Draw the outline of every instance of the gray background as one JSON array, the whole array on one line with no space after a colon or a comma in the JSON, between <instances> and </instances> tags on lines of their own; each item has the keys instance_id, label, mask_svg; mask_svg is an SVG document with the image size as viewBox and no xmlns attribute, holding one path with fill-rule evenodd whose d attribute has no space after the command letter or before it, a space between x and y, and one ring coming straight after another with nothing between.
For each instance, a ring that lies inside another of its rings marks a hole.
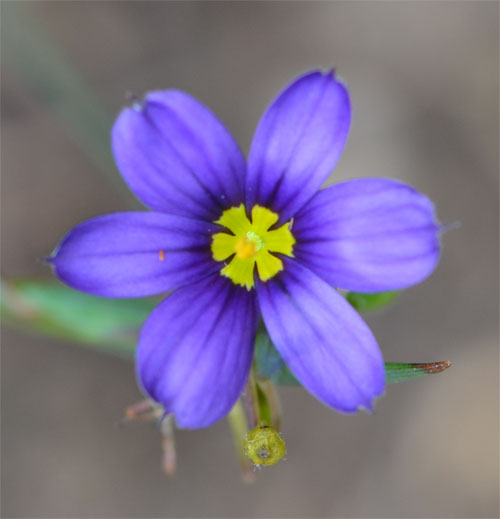
<instances>
[{"instance_id":1,"label":"gray background","mask_svg":"<svg viewBox=\"0 0 500 519\"><path fill-rule=\"evenodd\" d=\"M178 434L179 471L172 481L160 472L158 432L148 425L118 429L113 426L123 409L140 398L131 364L66 343L6 329L2 333L2 516L14 517L498 517L499 410L498 345L498 172L499 3L495 2L279 2L184 2L2 2L2 274L8 277L50 276L42 262L65 232L80 221L98 214L141 207L124 189L109 157L107 132L128 88L140 94L150 89L174 87L188 90L212 108L234 133L246 151L258 118L272 97L295 76L310 68L335 66L349 86L354 112L348 145L330 181L363 176L397 177L433 198L442 222L461 221L461 228L445 234L441 264L426 282L405 292L394 306L366 317L388 361L453 360L453 367L444 374L390 387L373 415L346 417L325 408L302 390L287 388L280 391L285 409L284 430L289 459L258 474L258 483L249 487L240 482L227 425L224 421L209 429ZM54 55L66 63L53 70Z\"/></svg>"}]
</instances>

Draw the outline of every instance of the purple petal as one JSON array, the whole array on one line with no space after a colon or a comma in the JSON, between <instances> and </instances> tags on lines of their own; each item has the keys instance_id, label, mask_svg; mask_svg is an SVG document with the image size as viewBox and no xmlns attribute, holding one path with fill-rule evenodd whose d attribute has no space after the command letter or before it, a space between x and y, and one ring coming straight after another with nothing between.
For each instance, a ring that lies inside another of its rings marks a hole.
<instances>
[{"instance_id":1,"label":"purple petal","mask_svg":"<svg viewBox=\"0 0 500 519\"><path fill-rule=\"evenodd\" d=\"M372 400L383 393L385 377L383 360L373 335L360 317L344 298L311 271L290 259L284 258L285 270L270 282L265 283L259 282L257 288L258 298L265 325L275 346L293 373L312 394L326 404L342 412L355 412L360 407L372 409Z\"/></svg>"},{"instance_id":2,"label":"purple petal","mask_svg":"<svg viewBox=\"0 0 500 519\"><path fill-rule=\"evenodd\" d=\"M214 229L214 225L192 219L157 213L129 212L106 215L91 219L77 226L65 236L49 261L54 265L56 274L67 284L84 292L105 297L136 297L156 294L174 289L184 284L197 281L220 267L211 259L210 246L210 234Z\"/></svg>"},{"instance_id":3,"label":"purple petal","mask_svg":"<svg viewBox=\"0 0 500 519\"><path fill-rule=\"evenodd\" d=\"M237 287L230 281L218 275L206 278L198 283L178 290L171 295L151 314L141 331L137 353L137 376L144 390L155 400L161 403L167 412L174 413L177 424L185 428L199 428L211 425L229 412L242 391L250 369L253 353L253 344L258 318L255 293Z\"/></svg>"},{"instance_id":4,"label":"purple petal","mask_svg":"<svg viewBox=\"0 0 500 519\"><path fill-rule=\"evenodd\" d=\"M350 120L350 105L347 90L334 76L333 72L325 74L317 71L301 77L285 89L270 106L259 123L249 155L246 187L248 210L256 203L270 208L280 215L280 223L289 220L314 194L332 171L343 149L347 136Z\"/></svg>"},{"instance_id":5,"label":"purple petal","mask_svg":"<svg viewBox=\"0 0 500 519\"><path fill-rule=\"evenodd\" d=\"M437 264L439 256L439 227L436 223L433 205L427 198L408 186L391 180L374 178L349 181L322 190L295 216L293 232L297 242L294 251L296 258L330 284L339 288L364 292L373 292L405 288L421 281L430 274Z\"/></svg>"},{"instance_id":6,"label":"purple petal","mask_svg":"<svg viewBox=\"0 0 500 519\"><path fill-rule=\"evenodd\" d=\"M139 199L153 210L214 221L219 217L224 209L241 203L243 199L245 168L245 160L236 143L226 128L207 108L190 96L180 91L171 90L151 92L142 104L122 111L113 128L112 135L112 145L117 164L126 182Z\"/></svg>"}]
</instances>

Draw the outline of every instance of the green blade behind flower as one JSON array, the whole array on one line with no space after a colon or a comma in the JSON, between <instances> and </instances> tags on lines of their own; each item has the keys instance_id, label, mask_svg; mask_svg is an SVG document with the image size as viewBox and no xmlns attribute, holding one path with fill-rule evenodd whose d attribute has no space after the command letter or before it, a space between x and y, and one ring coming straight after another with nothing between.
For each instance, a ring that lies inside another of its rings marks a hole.
<instances>
[{"instance_id":1,"label":"green blade behind flower","mask_svg":"<svg viewBox=\"0 0 500 519\"><path fill-rule=\"evenodd\" d=\"M291 372L273 345L266 331L262 328L258 332L255 343L255 367L257 375L262 378L268 379L277 384L284 385L301 385ZM451 361L440 361L442 362L422 363L395 363L385 362L386 382L389 384L408 380L430 374L439 373L445 370L451 365Z\"/></svg>"},{"instance_id":2,"label":"green blade behind flower","mask_svg":"<svg viewBox=\"0 0 500 519\"><path fill-rule=\"evenodd\" d=\"M135 347L138 331L142 324L158 302L157 298L141 299L106 299L84 294L57 282L23 280L14 283L2 281L0 303L2 322L13 327L30 330L47 335L77 342L105 352L132 357ZM261 327L256 337L255 346L255 369L258 376L281 385L300 385L280 356L271 341L265 329ZM399 382L443 371L451 365L449 361L429 363L385 363L387 383Z\"/></svg>"},{"instance_id":3,"label":"green blade behind flower","mask_svg":"<svg viewBox=\"0 0 500 519\"><path fill-rule=\"evenodd\" d=\"M388 383L393 383L400 382L430 374L440 373L451 366L451 361L438 361L440 362L422 363L385 363L386 381Z\"/></svg>"},{"instance_id":4,"label":"green blade behind flower","mask_svg":"<svg viewBox=\"0 0 500 519\"><path fill-rule=\"evenodd\" d=\"M398 291L385 291L387 292L368 293L347 292L345 296L348 302L357 310L361 312L376 310L384 307L391 303L396 298L399 293Z\"/></svg>"},{"instance_id":5,"label":"green blade behind flower","mask_svg":"<svg viewBox=\"0 0 500 519\"><path fill-rule=\"evenodd\" d=\"M157 299L123 299L117 300L100 298L82 293L57 282L43 282L23 280L14 283L2 281L0 304L1 314L3 323L18 328L27 329L48 335L85 344L98 349L131 357L134 351L139 328L157 303Z\"/></svg>"}]
</instances>

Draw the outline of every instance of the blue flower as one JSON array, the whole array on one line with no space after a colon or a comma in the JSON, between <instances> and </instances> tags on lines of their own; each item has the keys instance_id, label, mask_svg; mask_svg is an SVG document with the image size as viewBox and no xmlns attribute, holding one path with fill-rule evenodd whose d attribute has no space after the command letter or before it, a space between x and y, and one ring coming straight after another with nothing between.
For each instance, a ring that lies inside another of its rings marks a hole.
<instances>
[{"instance_id":1,"label":"blue flower","mask_svg":"<svg viewBox=\"0 0 500 519\"><path fill-rule=\"evenodd\" d=\"M315 71L298 78L279 95L265 113L256 130L247 162L228 130L205 106L183 92L172 90L151 92L142 103L123 109L112 130L112 144L116 162L128 186L152 212L126 212L98 217L80 224L65 236L50 260L59 278L74 288L103 297L135 297L172 292L150 315L141 331L136 356L137 377L144 391L173 414L179 427L196 428L208 426L227 414L242 392L252 362L255 333L260 317L283 359L305 388L327 405L346 413L372 407L373 399L384 392L384 363L371 331L337 289L371 292L400 289L422 281L436 266L439 254L439 231L431 202L412 188L392 180L375 178L347 181L318 191L336 164L346 141L350 122L350 105L347 88L330 73Z\"/></svg>"}]
</instances>

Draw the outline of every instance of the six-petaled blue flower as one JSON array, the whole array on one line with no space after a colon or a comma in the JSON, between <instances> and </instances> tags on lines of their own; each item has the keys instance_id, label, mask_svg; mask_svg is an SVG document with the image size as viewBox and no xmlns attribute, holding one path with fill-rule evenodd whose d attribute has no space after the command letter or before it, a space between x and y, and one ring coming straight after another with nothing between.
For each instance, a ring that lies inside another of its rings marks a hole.
<instances>
[{"instance_id":1,"label":"six-petaled blue flower","mask_svg":"<svg viewBox=\"0 0 500 519\"><path fill-rule=\"evenodd\" d=\"M207 108L183 92L172 90L151 92L143 102L123 110L112 129L112 145L118 167L134 194L154 212L127 212L98 217L82 223L66 235L51 258L56 274L68 285L88 293L111 298L147 296L172 291L145 322L139 337L136 359L138 381L146 393L174 415L178 426L189 428L207 427L228 413L241 394L251 366L256 328L261 317L276 348L303 386L324 403L342 412L354 412L361 407L372 409L372 400L384 391L384 363L371 331L337 289L371 292L400 289L421 281L434 269L439 257L439 230L430 201L410 187L392 180L377 178L348 181L317 191L335 166L344 146L350 123L350 104L346 87L331 74L315 71L297 79L271 104L257 127L247 162L230 133Z\"/></svg>"}]
</instances>

